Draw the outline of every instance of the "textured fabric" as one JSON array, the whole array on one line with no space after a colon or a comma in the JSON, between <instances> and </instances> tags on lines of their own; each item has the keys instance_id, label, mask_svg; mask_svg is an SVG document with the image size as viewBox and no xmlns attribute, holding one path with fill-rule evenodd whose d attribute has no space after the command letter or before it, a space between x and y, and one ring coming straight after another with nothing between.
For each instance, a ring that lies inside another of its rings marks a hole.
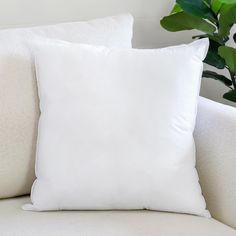
<instances>
[{"instance_id":1,"label":"textured fabric","mask_svg":"<svg viewBox=\"0 0 236 236\"><path fill-rule=\"evenodd\" d=\"M201 98L199 102L197 121L195 132L195 137L197 153L197 167L203 192L207 202L207 206L213 217L222 222L236 228L236 109L232 107L220 104L207 99Z\"/></svg>"},{"instance_id":2,"label":"textured fabric","mask_svg":"<svg viewBox=\"0 0 236 236\"><path fill-rule=\"evenodd\" d=\"M236 236L236 231L229 227L213 219L209 219L201 217L181 214L165 213L145 211L110 211L106 212L92 211L85 212L81 211L67 212L29 212L21 210L21 205L29 201L28 197L20 198L5 200L0 200L0 235L5 236Z\"/></svg>"},{"instance_id":3,"label":"textured fabric","mask_svg":"<svg viewBox=\"0 0 236 236\"><path fill-rule=\"evenodd\" d=\"M35 46L34 52L39 92L41 112L37 150L36 174L37 178L32 188L32 205L24 208L32 210L90 209L94 210L115 209L146 209L168 211L209 216L209 212L205 210L205 201L202 195L195 166L195 148L193 138L200 81L203 65L202 61L205 57L209 42L204 39L191 44L161 49L146 50L132 49L118 49L53 41ZM169 79L175 75L175 82L171 82L171 89ZM166 69L172 67L171 71Z\"/></svg>"},{"instance_id":4,"label":"textured fabric","mask_svg":"<svg viewBox=\"0 0 236 236\"><path fill-rule=\"evenodd\" d=\"M32 42L37 36L66 40L72 42L88 43L113 47L131 48L131 43L133 18L129 15L120 15L122 16L112 17L85 22L68 23L51 26L38 27L32 28L4 30L0 31L0 198L9 197L25 194L30 192L31 185L35 177L34 172L35 148L39 112L35 78L30 55L26 45Z\"/></svg>"}]
</instances>

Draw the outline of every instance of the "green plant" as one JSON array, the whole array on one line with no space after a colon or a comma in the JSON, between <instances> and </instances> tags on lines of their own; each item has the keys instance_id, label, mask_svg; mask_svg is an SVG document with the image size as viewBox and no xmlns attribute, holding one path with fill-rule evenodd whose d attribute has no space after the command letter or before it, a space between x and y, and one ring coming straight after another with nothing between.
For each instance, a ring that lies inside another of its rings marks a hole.
<instances>
[{"instance_id":1,"label":"green plant","mask_svg":"<svg viewBox=\"0 0 236 236\"><path fill-rule=\"evenodd\" d=\"M236 49L231 47L226 46L226 44L229 39L230 32L232 27L236 22L236 0L176 0L176 3L169 16L164 17L161 21L162 27L169 31L173 32L196 29L203 32L203 34L193 36L193 39L209 38L210 44L209 50L206 58L204 62L209 65L221 70L223 69L227 69L229 73L228 77L209 70L203 72L203 77L217 80L221 82L230 89L229 91L223 95L224 98L233 102L236 102ZM236 34L234 34L233 38L236 43Z\"/></svg>"}]
</instances>

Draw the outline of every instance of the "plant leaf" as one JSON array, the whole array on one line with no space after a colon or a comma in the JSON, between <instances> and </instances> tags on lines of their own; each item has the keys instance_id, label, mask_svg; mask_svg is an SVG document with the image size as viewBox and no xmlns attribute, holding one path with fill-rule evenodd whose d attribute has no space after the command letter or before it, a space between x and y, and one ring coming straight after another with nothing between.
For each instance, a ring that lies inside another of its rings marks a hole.
<instances>
[{"instance_id":1,"label":"plant leaf","mask_svg":"<svg viewBox=\"0 0 236 236\"><path fill-rule=\"evenodd\" d=\"M219 25L219 35L222 37L229 36L230 32L230 31L232 27L236 22L236 4L232 4L234 5L226 6L222 7L220 12Z\"/></svg>"},{"instance_id":2,"label":"plant leaf","mask_svg":"<svg viewBox=\"0 0 236 236\"><path fill-rule=\"evenodd\" d=\"M210 40L210 44L209 48L208 53L204 61L205 63L215 67L219 69L224 69L225 67L225 60L218 54L218 50L221 45L217 42L211 39Z\"/></svg>"},{"instance_id":3,"label":"plant leaf","mask_svg":"<svg viewBox=\"0 0 236 236\"><path fill-rule=\"evenodd\" d=\"M207 5L203 0L176 0L176 1L185 12L190 14L194 16L202 18L207 19L213 22L217 22L215 21L217 20L213 12Z\"/></svg>"},{"instance_id":4,"label":"plant leaf","mask_svg":"<svg viewBox=\"0 0 236 236\"><path fill-rule=\"evenodd\" d=\"M236 90L230 90L230 91L224 94L223 97L224 98L230 101L235 102L236 102Z\"/></svg>"},{"instance_id":5,"label":"plant leaf","mask_svg":"<svg viewBox=\"0 0 236 236\"><path fill-rule=\"evenodd\" d=\"M218 54L213 51L211 51L209 50L207 55L204 61L204 63L208 64L209 65L213 66L219 69L224 69L225 67L224 59L223 61L222 59Z\"/></svg>"},{"instance_id":6,"label":"plant leaf","mask_svg":"<svg viewBox=\"0 0 236 236\"><path fill-rule=\"evenodd\" d=\"M223 75L221 75L215 72L211 71L207 71L209 70L203 72L203 77L208 78L214 79L219 81L223 83L223 84L227 86L231 86L232 85L232 81Z\"/></svg>"},{"instance_id":7,"label":"plant leaf","mask_svg":"<svg viewBox=\"0 0 236 236\"><path fill-rule=\"evenodd\" d=\"M164 17L161 21L161 23L162 27L169 31L174 32L186 30L190 30L195 29L202 31L209 34L213 34L214 33L216 29L213 25L202 19L198 17L190 15L184 12L180 12L175 14L174 14Z\"/></svg>"},{"instance_id":8,"label":"plant leaf","mask_svg":"<svg viewBox=\"0 0 236 236\"><path fill-rule=\"evenodd\" d=\"M212 9L215 13L216 14L219 12L223 4L220 0L212 0L211 7Z\"/></svg>"},{"instance_id":9,"label":"plant leaf","mask_svg":"<svg viewBox=\"0 0 236 236\"><path fill-rule=\"evenodd\" d=\"M197 39L204 38L209 38L209 40L211 40L215 42L216 42L221 46L225 45L225 44L229 39L229 37L226 37L222 38L218 36L218 35L214 33L213 35L205 34L196 35L192 37L192 39L196 39L197 37Z\"/></svg>"},{"instance_id":10,"label":"plant leaf","mask_svg":"<svg viewBox=\"0 0 236 236\"><path fill-rule=\"evenodd\" d=\"M229 67L230 71L235 73L236 71L236 49L231 47L224 46L220 46L218 51L219 55L223 58L224 58L225 61L227 66Z\"/></svg>"},{"instance_id":11,"label":"plant leaf","mask_svg":"<svg viewBox=\"0 0 236 236\"><path fill-rule=\"evenodd\" d=\"M227 4L235 4L236 2L236 0L218 0L219 2Z\"/></svg>"},{"instance_id":12,"label":"plant leaf","mask_svg":"<svg viewBox=\"0 0 236 236\"><path fill-rule=\"evenodd\" d=\"M171 14L175 14L176 13L184 11L183 10L180 6L180 5L176 3L173 8L171 12Z\"/></svg>"},{"instance_id":13,"label":"plant leaf","mask_svg":"<svg viewBox=\"0 0 236 236\"><path fill-rule=\"evenodd\" d=\"M207 36L210 37L208 38L218 43L223 46L224 44L225 46L225 43L229 40L229 36L228 38L227 36L222 38L223 37L221 37L217 34L213 33L215 34Z\"/></svg>"}]
</instances>

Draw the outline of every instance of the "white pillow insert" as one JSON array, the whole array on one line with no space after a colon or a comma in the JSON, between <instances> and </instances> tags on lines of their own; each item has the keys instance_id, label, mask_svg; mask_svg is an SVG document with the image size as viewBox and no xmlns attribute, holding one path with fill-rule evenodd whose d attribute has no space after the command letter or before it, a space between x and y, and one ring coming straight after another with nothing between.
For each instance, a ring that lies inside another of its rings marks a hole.
<instances>
[{"instance_id":1,"label":"white pillow insert","mask_svg":"<svg viewBox=\"0 0 236 236\"><path fill-rule=\"evenodd\" d=\"M200 40L189 45L184 45L160 49L147 50L129 49L114 49L85 45L78 45L67 43L52 43L37 45L35 51L35 57L39 89L41 113L38 138L36 172L37 178L32 189L32 205L25 205L23 209L40 211L49 210L79 210L138 209L147 209L194 214L204 216L209 216L204 199L202 195L195 166L195 147L193 137L200 84L203 66L202 61L207 53L208 45L208 40Z\"/></svg>"}]
</instances>

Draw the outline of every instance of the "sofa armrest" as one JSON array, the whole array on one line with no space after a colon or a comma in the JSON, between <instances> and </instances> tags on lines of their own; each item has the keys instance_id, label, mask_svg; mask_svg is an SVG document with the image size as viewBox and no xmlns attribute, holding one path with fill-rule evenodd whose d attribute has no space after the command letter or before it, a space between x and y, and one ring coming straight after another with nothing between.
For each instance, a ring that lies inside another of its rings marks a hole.
<instances>
[{"instance_id":1,"label":"sofa armrest","mask_svg":"<svg viewBox=\"0 0 236 236\"><path fill-rule=\"evenodd\" d=\"M199 102L195 133L194 132L197 154L197 167L204 196L205 196L208 208L214 218L232 227L236 228L236 108L217 103L204 98L200 98Z\"/></svg>"}]
</instances>

